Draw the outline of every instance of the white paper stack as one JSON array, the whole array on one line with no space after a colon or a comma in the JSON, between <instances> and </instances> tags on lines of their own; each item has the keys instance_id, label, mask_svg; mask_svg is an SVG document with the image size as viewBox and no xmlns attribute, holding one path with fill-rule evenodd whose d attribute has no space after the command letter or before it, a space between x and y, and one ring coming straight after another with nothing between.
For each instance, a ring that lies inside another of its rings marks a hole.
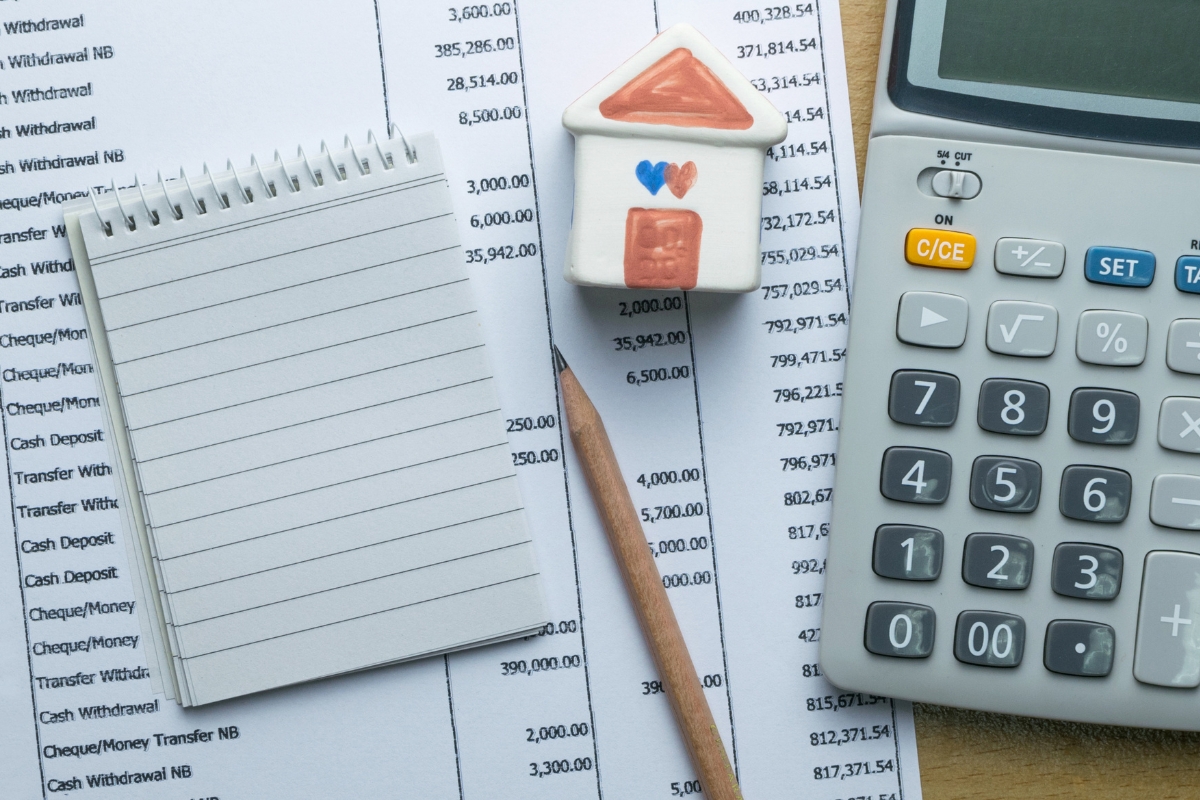
<instances>
[{"instance_id":1,"label":"white paper stack","mask_svg":"<svg viewBox=\"0 0 1200 800\"><path fill-rule=\"evenodd\" d=\"M399 139L295 161L108 193L97 203L75 204L66 213L118 456L125 466L129 523L142 535L142 585L162 618L149 624L183 706L199 704L525 634L547 621L546 607L436 141L425 135L411 141L415 161Z\"/></svg>"}]
</instances>

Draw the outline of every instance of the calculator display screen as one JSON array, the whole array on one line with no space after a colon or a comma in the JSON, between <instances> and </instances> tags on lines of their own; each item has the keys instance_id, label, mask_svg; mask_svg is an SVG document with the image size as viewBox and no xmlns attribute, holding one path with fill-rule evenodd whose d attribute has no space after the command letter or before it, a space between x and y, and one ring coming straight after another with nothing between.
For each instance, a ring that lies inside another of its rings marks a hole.
<instances>
[{"instance_id":1,"label":"calculator display screen","mask_svg":"<svg viewBox=\"0 0 1200 800\"><path fill-rule=\"evenodd\" d=\"M1195 0L946 0L938 73L943 78L999 84L1195 103L1200 102L1200 67L1197 60L1196 36L1200 29L1200 3Z\"/></svg>"},{"instance_id":2,"label":"calculator display screen","mask_svg":"<svg viewBox=\"0 0 1200 800\"><path fill-rule=\"evenodd\" d=\"M917 113L1003 127L1070 136L1200 149L1200 0L893 0L896 12L888 85L889 97L897 107Z\"/></svg>"}]
</instances>

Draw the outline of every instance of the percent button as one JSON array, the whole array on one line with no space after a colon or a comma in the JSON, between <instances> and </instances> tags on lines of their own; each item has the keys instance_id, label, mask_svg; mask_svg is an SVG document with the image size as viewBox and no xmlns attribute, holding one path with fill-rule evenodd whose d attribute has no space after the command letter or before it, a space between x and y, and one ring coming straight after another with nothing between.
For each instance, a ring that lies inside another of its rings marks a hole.
<instances>
[{"instance_id":1,"label":"percent button","mask_svg":"<svg viewBox=\"0 0 1200 800\"><path fill-rule=\"evenodd\" d=\"M1089 310L1080 315L1076 347L1077 356L1081 361L1093 364L1115 366L1136 366L1141 364L1145 358L1148 329L1147 318L1134 313L1111 310Z\"/></svg>"}]
</instances>

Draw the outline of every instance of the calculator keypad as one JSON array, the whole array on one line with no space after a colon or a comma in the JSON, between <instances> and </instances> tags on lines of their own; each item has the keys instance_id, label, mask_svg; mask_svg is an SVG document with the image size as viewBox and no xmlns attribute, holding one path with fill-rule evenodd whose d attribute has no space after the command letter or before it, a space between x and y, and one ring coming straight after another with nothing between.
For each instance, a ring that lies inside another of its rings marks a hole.
<instances>
[{"instance_id":1,"label":"calculator keypad","mask_svg":"<svg viewBox=\"0 0 1200 800\"><path fill-rule=\"evenodd\" d=\"M1140 400L1136 394L1113 389L1081 388L1073 391L1068 409L1068 433L1074 440L1090 443L1112 445L1128 445L1135 440L1138 432L1140 413Z\"/></svg>"},{"instance_id":2,"label":"calculator keypad","mask_svg":"<svg viewBox=\"0 0 1200 800\"><path fill-rule=\"evenodd\" d=\"M879 576L899 580L922 581L936 580L940 574L943 560L944 540L942 532L928 527L909 525L882 525L877 529L874 542L873 569Z\"/></svg>"},{"instance_id":3,"label":"calculator keypad","mask_svg":"<svg viewBox=\"0 0 1200 800\"><path fill-rule=\"evenodd\" d=\"M966 537L963 554L962 577L966 583L985 588L1008 590L1023 590L1029 586L1034 556L1034 545L1029 539L1012 535L989 533L973 533Z\"/></svg>"},{"instance_id":4,"label":"calculator keypad","mask_svg":"<svg viewBox=\"0 0 1200 800\"><path fill-rule=\"evenodd\" d=\"M944 427L953 425L956 420L958 411L960 387L958 378L947 373L913 370L900 370L893 374L889 395L889 416L899 424L933 427Z\"/></svg>"},{"instance_id":5,"label":"calculator keypad","mask_svg":"<svg viewBox=\"0 0 1200 800\"><path fill-rule=\"evenodd\" d=\"M952 470L951 456L944 452L930 449L907 447L892 447L885 452L881 472L881 492L887 498L903 502L926 504L943 504L948 497Z\"/></svg>"},{"instance_id":6,"label":"calculator keypad","mask_svg":"<svg viewBox=\"0 0 1200 800\"><path fill-rule=\"evenodd\" d=\"M1120 550L1111 547L1082 543L1062 543L1055 547L1051 568L1051 585L1054 592L1064 596L1092 600L1110 600L1116 597L1121 588L1123 565L1123 556Z\"/></svg>"},{"instance_id":7,"label":"calculator keypad","mask_svg":"<svg viewBox=\"0 0 1200 800\"><path fill-rule=\"evenodd\" d=\"M1163 402L1160 409L1158 433L1159 444L1166 449L1189 453L1200 453L1200 398L1192 397L1167 397Z\"/></svg>"},{"instance_id":8,"label":"calculator keypad","mask_svg":"<svg viewBox=\"0 0 1200 800\"><path fill-rule=\"evenodd\" d=\"M1043 384L1029 381L996 378L983 381L981 385L978 404L978 423L981 428L996 433L1027 436L1039 435L1045 430L1049 415L1050 393L1049 388Z\"/></svg>"},{"instance_id":9,"label":"calculator keypad","mask_svg":"<svg viewBox=\"0 0 1200 800\"><path fill-rule=\"evenodd\" d=\"M868 651L880 655L903 658L924 658L930 655L934 646L936 616L932 608L923 605L894 602L875 602L868 606L864 638L864 645Z\"/></svg>"},{"instance_id":10,"label":"calculator keypad","mask_svg":"<svg viewBox=\"0 0 1200 800\"><path fill-rule=\"evenodd\" d=\"M1123 521L1128 513L1132 489L1132 480L1129 473L1112 468L1082 465L1067 466L1063 473L1060 490L1060 511L1064 516L1082 521L1112 523Z\"/></svg>"},{"instance_id":11,"label":"calculator keypad","mask_svg":"<svg viewBox=\"0 0 1200 800\"><path fill-rule=\"evenodd\" d=\"M1048 357L1054 352L1057 337L1058 311L1051 306L1027 301L995 301L990 307L987 320L986 343L989 350L999 354L1023 357Z\"/></svg>"},{"instance_id":12,"label":"calculator keypad","mask_svg":"<svg viewBox=\"0 0 1200 800\"><path fill-rule=\"evenodd\" d=\"M955 631L954 654L958 660L968 664L990 667L1016 667L1022 662L1025 640L1025 622L1020 616L994 611L964 611L958 617Z\"/></svg>"},{"instance_id":13,"label":"calculator keypad","mask_svg":"<svg viewBox=\"0 0 1200 800\"><path fill-rule=\"evenodd\" d=\"M981 456L973 462L970 489L970 503L981 509L1013 513L1029 513L1036 509L1040 500L1041 468L1038 463L1030 460L1003 456Z\"/></svg>"},{"instance_id":14,"label":"calculator keypad","mask_svg":"<svg viewBox=\"0 0 1200 800\"><path fill-rule=\"evenodd\" d=\"M1115 630L1106 624L1074 620L1054 620L1047 626L1043 660L1046 669L1061 674L1086 677L1103 677L1111 672L1115 647Z\"/></svg>"},{"instance_id":15,"label":"calculator keypad","mask_svg":"<svg viewBox=\"0 0 1200 800\"><path fill-rule=\"evenodd\" d=\"M1076 355L1082 362L1100 365L1115 366L1138 366L1145 360L1149 324L1143 315L1113 310L1090 310L1082 313L1079 319L1076 342Z\"/></svg>"}]
</instances>

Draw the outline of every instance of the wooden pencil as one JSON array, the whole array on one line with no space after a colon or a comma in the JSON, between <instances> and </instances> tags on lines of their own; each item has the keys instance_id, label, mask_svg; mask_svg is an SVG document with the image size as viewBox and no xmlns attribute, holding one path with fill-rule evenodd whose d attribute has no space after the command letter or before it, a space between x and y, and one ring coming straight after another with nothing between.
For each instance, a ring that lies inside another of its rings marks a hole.
<instances>
[{"instance_id":1,"label":"wooden pencil","mask_svg":"<svg viewBox=\"0 0 1200 800\"><path fill-rule=\"evenodd\" d=\"M705 796L710 800L741 800L742 795L692 661L602 421L595 408L556 346L554 352L569 430L626 585L670 703L699 776Z\"/></svg>"}]
</instances>

